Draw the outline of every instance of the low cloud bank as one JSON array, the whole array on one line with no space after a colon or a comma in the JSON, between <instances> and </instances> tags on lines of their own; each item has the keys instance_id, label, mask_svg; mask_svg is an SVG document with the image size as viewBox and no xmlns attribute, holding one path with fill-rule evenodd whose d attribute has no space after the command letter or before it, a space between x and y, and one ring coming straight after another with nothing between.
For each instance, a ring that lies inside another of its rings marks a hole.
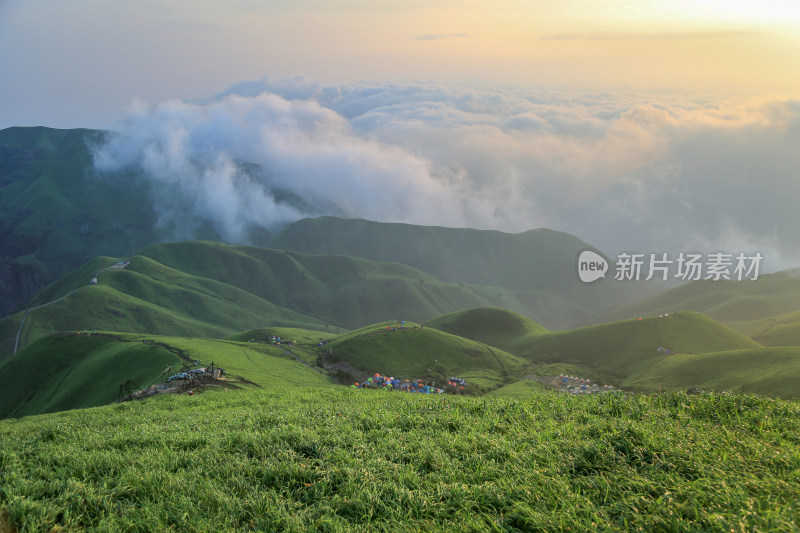
<instances>
[{"instance_id":1,"label":"low cloud bank","mask_svg":"<svg viewBox=\"0 0 800 533\"><path fill-rule=\"evenodd\" d=\"M103 172L125 172L149 184L161 226L178 238L189 238L201 226L210 226L230 242L246 242L254 229L275 229L299 218L324 214L430 225L461 226L517 232L544 226L572 233L608 252L761 251L769 271L800 265L800 212L795 205L800 196L800 99L706 101L699 96L620 93L577 93L511 89L485 89L427 84L366 84L327 86L307 79L269 80L242 83L205 102L172 101L135 109L107 143L94 149L96 167Z\"/></svg>"}]
</instances>

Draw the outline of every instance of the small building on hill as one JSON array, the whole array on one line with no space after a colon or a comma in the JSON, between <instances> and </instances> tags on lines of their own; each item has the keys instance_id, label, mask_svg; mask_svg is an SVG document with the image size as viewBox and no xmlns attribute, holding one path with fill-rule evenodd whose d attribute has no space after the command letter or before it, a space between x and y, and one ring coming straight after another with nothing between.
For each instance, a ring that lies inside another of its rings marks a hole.
<instances>
[{"instance_id":1,"label":"small building on hill","mask_svg":"<svg viewBox=\"0 0 800 533\"><path fill-rule=\"evenodd\" d=\"M92 277L90 281L90 285L96 285L98 284L98 280L97 277Z\"/></svg>"}]
</instances>

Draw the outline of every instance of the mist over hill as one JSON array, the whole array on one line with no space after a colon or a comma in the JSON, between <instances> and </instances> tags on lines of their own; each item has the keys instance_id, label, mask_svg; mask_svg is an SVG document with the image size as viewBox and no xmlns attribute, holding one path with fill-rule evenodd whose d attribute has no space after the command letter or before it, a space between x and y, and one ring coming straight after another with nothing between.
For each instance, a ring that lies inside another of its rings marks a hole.
<instances>
[{"instance_id":1,"label":"mist over hill","mask_svg":"<svg viewBox=\"0 0 800 533\"><path fill-rule=\"evenodd\" d=\"M639 283L580 283L576 271L577 258L583 250L601 251L572 235L548 229L536 229L514 234L497 231L373 222L361 219L346 219L330 217L319 217L295 222L279 233L269 244L274 248L295 250L312 254L342 254L384 262L397 262L415 267L443 281L500 287L512 291L537 291L562 298L591 314L652 295L660 289L660 285ZM542 320L548 327L563 328L583 319L577 314L564 320L556 317Z\"/></svg>"},{"instance_id":2,"label":"mist over hill","mask_svg":"<svg viewBox=\"0 0 800 533\"><path fill-rule=\"evenodd\" d=\"M250 205L251 211L232 210L226 195L208 189L208 203L215 197L220 204L198 204L196 195L165 178L163 184L140 178L144 168L105 169L97 160L97 146L108 141L110 133L96 130L35 128L10 128L0 131L0 248L0 317L30 305L36 292L96 257L128 257L147 245L165 241L201 239L273 247L325 255L349 255L374 261L402 263L419 269L443 282L498 287L491 299L480 302L510 306L519 312L531 312L550 327L565 327L597 311L631 300L619 287L581 285L574 276L574 261L581 250L594 248L570 234L543 229L514 234L493 231L420 226L323 217L295 222L283 230L284 225L304 216L341 211L337 206L312 194L304 199L272 182L260 166L241 161L227 161L225 171L230 173L232 190L256 200L255 187L270 200ZM170 175L177 179L190 170L197 171L203 162L193 161L191 169L173 168ZM497 300L504 291L517 293L510 298L524 302L516 305L505 296ZM542 302L549 301L553 312L545 312ZM207 176L206 186L211 187L217 177Z\"/></svg>"}]
</instances>

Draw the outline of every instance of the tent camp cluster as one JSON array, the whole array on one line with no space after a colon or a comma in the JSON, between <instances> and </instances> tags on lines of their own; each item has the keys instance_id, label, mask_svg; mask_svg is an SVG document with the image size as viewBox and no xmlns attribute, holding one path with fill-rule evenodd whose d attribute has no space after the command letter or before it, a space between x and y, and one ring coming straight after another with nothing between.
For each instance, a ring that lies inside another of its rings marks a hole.
<instances>
[{"instance_id":1,"label":"tent camp cluster","mask_svg":"<svg viewBox=\"0 0 800 533\"><path fill-rule=\"evenodd\" d=\"M398 390L412 393L433 394L444 394L446 390L433 385L425 384L422 379L414 380L384 376L379 373L375 373L374 375L361 382L354 383L350 388L369 388L387 390ZM458 380L463 385L454 385L462 391L467 382L460 378L450 378L449 385L453 386L454 380Z\"/></svg>"},{"instance_id":2,"label":"tent camp cluster","mask_svg":"<svg viewBox=\"0 0 800 533\"><path fill-rule=\"evenodd\" d=\"M560 386L559 391L574 394L596 394L610 392L615 390L612 385L604 385L601 387L596 383L592 383L589 379L560 374L559 379Z\"/></svg>"},{"instance_id":3,"label":"tent camp cluster","mask_svg":"<svg viewBox=\"0 0 800 533\"><path fill-rule=\"evenodd\" d=\"M220 368L215 369L213 363L212 363L209 368L204 368L192 369L169 376L166 381L168 383L177 380L191 380L202 377L209 376L216 380L224 373L224 370Z\"/></svg>"}]
</instances>

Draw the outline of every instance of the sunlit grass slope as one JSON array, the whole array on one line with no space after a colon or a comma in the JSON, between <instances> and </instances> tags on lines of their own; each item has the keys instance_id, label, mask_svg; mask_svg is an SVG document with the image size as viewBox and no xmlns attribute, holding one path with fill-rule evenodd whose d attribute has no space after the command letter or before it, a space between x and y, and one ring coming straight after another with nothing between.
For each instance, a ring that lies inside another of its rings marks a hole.
<instances>
[{"instance_id":1,"label":"sunlit grass slope","mask_svg":"<svg viewBox=\"0 0 800 533\"><path fill-rule=\"evenodd\" d=\"M615 379L625 378L639 373L660 357L657 348L663 347L673 352L687 354L697 354L718 351L761 347L758 343L710 318L694 312L681 312L665 318L652 317L641 320L631 320L531 336L515 353L536 362L565 362L587 367L603 376Z\"/></svg>"},{"instance_id":2,"label":"sunlit grass slope","mask_svg":"<svg viewBox=\"0 0 800 533\"><path fill-rule=\"evenodd\" d=\"M24 347L34 341L57 332L83 330L104 330L194 336L222 337L237 330L229 326L230 320L221 317L220 323L208 321L178 313L150 302L142 300L101 284L97 286L87 286L78 290L62 301L47 306L32 312L24 325L19 346ZM257 319L254 315L248 323L251 327Z\"/></svg>"},{"instance_id":3,"label":"sunlit grass slope","mask_svg":"<svg viewBox=\"0 0 800 533\"><path fill-rule=\"evenodd\" d=\"M227 374L243 377L258 386L266 388L283 387L315 387L332 385L332 381L318 371L298 362L290 356L285 348L276 345L213 339L203 339L138 335L121 335L123 339L137 342L141 339L166 345L172 350L178 350L189 359L201 361L202 365L206 366L213 362L216 366L224 368Z\"/></svg>"},{"instance_id":4,"label":"sunlit grass slope","mask_svg":"<svg viewBox=\"0 0 800 533\"><path fill-rule=\"evenodd\" d=\"M281 390L253 389L238 393L206 392L0 422L0 522L7 530L222 531L627 531L791 532L800 527L800 409L796 403L733 395L595 396L540 395L522 400L386 393L341 388Z\"/></svg>"},{"instance_id":5,"label":"sunlit grass slope","mask_svg":"<svg viewBox=\"0 0 800 533\"><path fill-rule=\"evenodd\" d=\"M293 341L292 353L302 360L310 364L316 363L320 352L317 345L324 340L331 340L337 336L329 331L312 330L300 328L278 327L269 327L250 330L229 336L225 339L243 342L264 342L271 343L271 337L285 341Z\"/></svg>"},{"instance_id":6,"label":"sunlit grass slope","mask_svg":"<svg viewBox=\"0 0 800 533\"><path fill-rule=\"evenodd\" d=\"M707 389L754 393L779 397L800 398L800 347L782 347L780 348L759 348L690 355L679 354L666 356L654 364L642 374L624 382L625 386L643 392L678 390L693 387Z\"/></svg>"},{"instance_id":7,"label":"sunlit grass slope","mask_svg":"<svg viewBox=\"0 0 800 533\"><path fill-rule=\"evenodd\" d=\"M554 393L553 388L534 380L519 380L517 381L488 392L486 396L495 397L509 397L513 398L522 397L529 397L537 394Z\"/></svg>"}]
</instances>

